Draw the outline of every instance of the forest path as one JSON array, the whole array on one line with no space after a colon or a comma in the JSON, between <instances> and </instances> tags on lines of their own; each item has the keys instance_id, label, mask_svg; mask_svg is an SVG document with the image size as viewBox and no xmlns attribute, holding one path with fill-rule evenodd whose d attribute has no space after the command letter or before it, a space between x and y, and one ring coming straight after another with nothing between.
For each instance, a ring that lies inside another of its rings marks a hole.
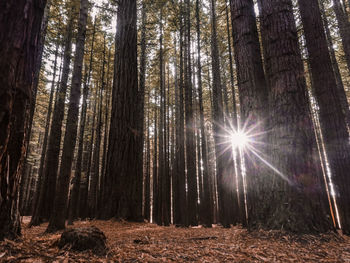
<instances>
[{"instance_id":1,"label":"forest path","mask_svg":"<svg viewBox=\"0 0 350 263\"><path fill-rule=\"evenodd\" d=\"M52 234L43 234L47 226L47 223L37 227L27 228L28 218L23 218L22 238L16 242L6 241L0 243L0 262L350 262L350 237L343 237L333 234L315 236L307 235L289 235L280 231L261 231L249 232L244 229L237 227L226 229L219 227L209 228L187 228L163 227L152 224L119 222L113 220L105 221L80 221L75 223L73 227L94 226L99 228L106 234L108 245L110 250L106 257L98 257L89 252L78 253L67 249L60 250L53 244L60 238L60 233Z\"/></svg>"}]
</instances>

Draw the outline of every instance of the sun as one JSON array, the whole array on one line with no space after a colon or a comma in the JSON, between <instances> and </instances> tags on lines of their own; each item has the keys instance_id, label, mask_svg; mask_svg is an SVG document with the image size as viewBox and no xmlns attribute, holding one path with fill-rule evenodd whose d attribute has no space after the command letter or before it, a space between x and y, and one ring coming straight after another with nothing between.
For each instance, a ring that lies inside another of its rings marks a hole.
<instances>
[{"instance_id":1,"label":"sun","mask_svg":"<svg viewBox=\"0 0 350 263\"><path fill-rule=\"evenodd\" d=\"M249 140L248 135L241 131L235 131L237 132L233 132L230 136L231 143L234 148L241 148L241 149L246 147L249 142Z\"/></svg>"}]
</instances>

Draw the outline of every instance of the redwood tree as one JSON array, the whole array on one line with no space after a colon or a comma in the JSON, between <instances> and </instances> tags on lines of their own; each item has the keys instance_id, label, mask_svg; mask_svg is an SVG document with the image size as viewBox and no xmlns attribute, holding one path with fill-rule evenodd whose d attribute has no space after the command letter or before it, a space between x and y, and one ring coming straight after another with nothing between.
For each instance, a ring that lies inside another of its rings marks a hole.
<instances>
[{"instance_id":1,"label":"redwood tree","mask_svg":"<svg viewBox=\"0 0 350 263\"><path fill-rule=\"evenodd\" d=\"M349 137L345 118L338 94L337 83L333 72L332 63L328 50L327 41L323 26L319 5L317 0L299 0L300 11L305 35L311 70L311 74L313 87L313 91L319 106L319 117L328 159L332 174L332 177L335 183L338 194L337 199L339 207L340 217L342 228L345 233L350 234L350 180L348 174L350 167L350 152Z\"/></svg>"},{"instance_id":2,"label":"redwood tree","mask_svg":"<svg viewBox=\"0 0 350 263\"><path fill-rule=\"evenodd\" d=\"M18 207L18 196L19 184L26 140L26 135L25 130L26 124L29 119L29 109L32 101L33 79L38 53L38 47L42 17L46 2L45 0L34 0L30 2L22 0L17 1L2 1L0 4L0 84L1 88L0 95L0 204L0 240L7 238L14 238L20 234L20 227Z\"/></svg>"},{"instance_id":3,"label":"redwood tree","mask_svg":"<svg viewBox=\"0 0 350 263\"><path fill-rule=\"evenodd\" d=\"M140 142L139 137L143 131L138 130L139 126L138 121L138 107L133 106L139 104L138 98L137 43L137 24L136 26L137 15L136 0L119 0L118 5L117 20L116 47L114 79L112 99L112 110L107 161L106 174L107 183L103 197L105 206L102 212L102 217L107 218L115 217L134 221L138 221L142 220L142 159L138 157L141 154L139 144Z\"/></svg>"},{"instance_id":4,"label":"redwood tree","mask_svg":"<svg viewBox=\"0 0 350 263\"><path fill-rule=\"evenodd\" d=\"M318 156L313 155L315 146L315 139L307 94L302 61L298 43L297 32L294 18L292 0L258 0L261 18L261 31L269 90L270 122L269 151L268 160L275 169L263 174L265 178L263 183L255 186L264 203L265 207L257 223L262 227L270 229L284 229L289 231L303 233L328 231L331 226L327 220L326 209L324 205L325 190L321 180Z\"/></svg>"}]
</instances>

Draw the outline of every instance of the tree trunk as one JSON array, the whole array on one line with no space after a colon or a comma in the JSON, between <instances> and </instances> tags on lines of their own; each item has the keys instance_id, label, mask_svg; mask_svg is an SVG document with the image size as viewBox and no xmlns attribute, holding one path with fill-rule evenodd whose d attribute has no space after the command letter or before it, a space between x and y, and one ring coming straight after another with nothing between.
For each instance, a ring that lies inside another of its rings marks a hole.
<instances>
[{"instance_id":1,"label":"tree trunk","mask_svg":"<svg viewBox=\"0 0 350 263\"><path fill-rule=\"evenodd\" d=\"M137 106L135 109L134 105L139 103L138 98L137 59L137 32L136 19L137 15L136 0L122 0L118 2L118 8L116 41L116 53L114 79L112 111L107 162L106 176L108 180L105 197L107 197L104 203L106 204L103 210L104 218L109 218L114 217L134 221L138 221L142 220L142 164L140 164L139 139L143 131L139 131Z\"/></svg>"},{"instance_id":2,"label":"tree trunk","mask_svg":"<svg viewBox=\"0 0 350 263\"><path fill-rule=\"evenodd\" d=\"M309 58L309 62L311 67L311 74L313 85L313 91L319 106L319 117L327 155L333 178L338 193L337 198L342 228L344 233L350 234L350 181L348 177L348 172L350 169L349 157L350 159L349 135L347 129L346 122L338 94L337 85L332 66L332 62L328 52L327 41L322 22L321 14L317 0L299 0L300 11L303 24Z\"/></svg>"},{"instance_id":3,"label":"tree trunk","mask_svg":"<svg viewBox=\"0 0 350 263\"><path fill-rule=\"evenodd\" d=\"M31 220L31 225L38 225L44 219L49 219L52 209L55 195L57 174L59 159L60 147L62 131L62 124L64 116L65 101L67 89L67 85L70 69L72 41L74 16L74 10L73 6L70 10L70 18L67 25L66 31L62 75L60 85L57 94L50 130L50 134L49 136L45 162L44 167L43 177L37 209L35 210Z\"/></svg>"},{"instance_id":4,"label":"tree trunk","mask_svg":"<svg viewBox=\"0 0 350 263\"><path fill-rule=\"evenodd\" d=\"M284 229L288 231L299 233L326 232L332 227L326 218L326 213L323 201L325 195L321 177L318 173L320 164L318 156L312 156L316 141L312 123L302 61L297 38L297 31L294 19L292 1L288 0L275 1L269 0L259 0L259 5L261 17L261 28L268 83L270 87L269 101L271 119L269 126L271 131L269 141L270 145L268 162L274 172L263 173L264 181L258 188L259 194L264 201L261 205L265 207L260 216L265 220L257 219L257 224L264 228L271 229Z\"/></svg>"},{"instance_id":5,"label":"tree trunk","mask_svg":"<svg viewBox=\"0 0 350 263\"><path fill-rule=\"evenodd\" d=\"M199 108L199 112L201 140L200 139L201 147L201 156L203 164L203 195L203 200L201 200L201 217L203 221L203 225L207 227L211 227L212 223L212 215L210 207L210 198L211 194L210 187L210 177L209 169L207 151L206 137L204 115L203 99L202 78L202 74L201 51L201 34L200 25L201 27L200 18L200 2L202 1L196 0L196 7L197 38L198 72L198 88Z\"/></svg>"},{"instance_id":6,"label":"tree trunk","mask_svg":"<svg viewBox=\"0 0 350 263\"><path fill-rule=\"evenodd\" d=\"M68 220L68 224L72 224L78 214L77 212L78 208L78 199L79 199L82 168L83 153L85 128L87 112L87 101L89 93L89 84L91 75L93 59L94 47L96 28L96 19L94 22L91 43L90 57L89 66L85 66L85 75L83 93L83 99L80 117L79 130L79 137L77 158L76 165L75 173L73 181L73 186L71 194L71 204L69 207Z\"/></svg>"},{"instance_id":7,"label":"tree trunk","mask_svg":"<svg viewBox=\"0 0 350 263\"><path fill-rule=\"evenodd\" d=\"M324 28L326 35L327 42L333 69L335 76L338 90L338 94L343 111L344 114L346 118L347 124L349 127L350 125L350 111L347 96L344 87L341 75L337 61L335 52L331 35L330 29L327 18L325 13L324 0L320 0L322 1L319 1L320 7Z\"/></svg>"},{"instance_id":8,"label":"tree trunk","mask_svg":"<svg viewBox=\"0 0 350 263\"><path fill-rule=\"evenodd\" d=\"M1 59L0 64L0 85L1 87L0 96L0 183L1 187L0 192L0 240L7 238L14 238L20 234L20 226L18 206L18 194L21 170L26 147L26 133L25 129L30 116L28 111L31 104L33 92L33 77L35 70L35 65L39 53L38 46L38 41L40 37L40 29L46 0L34 0L30 2L21 0L14 2L1 2L0 7L0 55Z\"/></svg>"},{"instance_id":9,"label":"tree trunk","mask_svg":"<svg viewBox=\"0 0 350 263\"><path fill-rule=\"evenodd\" d=\"M260 142L265 142L267 138L265 135L267 130L267 115L268 117L267 97L268 93L264 74L259 41L256 23L253 0L244 1L240 0L230 0L231 10L233 44L235 48L235 56L240 102L240 108L241 124L239 125L237 121L237 116L234 120L234 126L236 130L244 129L243 132L249 131L248 136L254 136L253 140ZM262 207L263 200L259 195L256 187L261 179L260 174L264 166L260 160L248 150L244 151L245 169L247 181L247 198L249 213L249 227L254 227L260 215L259 209ZM239 193L239 206L241 222L245 224L246 220L243 187L242 171L238 173ZM238 168L241 167L241 158L239 149L235 149L237 158ZM263 144L255 145L259 151L264 153Z\"/></svg>"},{"instance_id":10,"label":"tree trunk","mask_svg":"<svg viewBox=\"0 0 350 263\"><path fill-rule=\"evenodd\" d=\"M78 33L76 39L76 47L72 81L66 127L65 135L60 168L52 211L47 230L47 232L52 232L65 228L65 223L68 199L71 171L72 164L77 134L79 107L81 91L82 73L82 68L84 55L86 30L88 8L89 0L80 0L80 11L78 29Z\"/></svg>"},{"instance_id":11,"label":"tree trunk","mask_svg":"<svg viewBox=\"0 0 350 263\"><path fill-rule=\"evenodd\" d=\"M186 138L186 166L187 174L188 194L187 198L188 206L188 218L190 226L194 226L198 225L197 212L197 189L196 166L195 141L195 136L193 127L194 123L193 112L193 95L191 79L192 77L191 45L191 41L190 4L190 0L185 0L185 17L184 21L185 25L185 34L184 57L184 71L185 109Z\"/></svg>"},{"instance_id":12,"label":"tree trunk","mask_svg":"<svg viewBox=\"0 0 350 263\"><path fill-rule=\"evenodd\" d=\"M48 138L52 112L54 95L55 91L56 82L55 81L57 68L57 64L59 44L59 39L57 39L55 54L54 64L53 71L53 77L51 85L50 95L47 113L46 120L44 136L43 143L40 160L40 165L38 175L38 181L37 188L35 192L33 219L31 219L31 221L30 225L34 224L35 225L42 223L39 217L37 217L37 220L34 220L35 215L38 215L38 211L34 211L39 208L39 203L40 193L43 189L44 186L42 186L43 182L43 178L44 166L47 148Z\"/></svg>"}]
</instances>

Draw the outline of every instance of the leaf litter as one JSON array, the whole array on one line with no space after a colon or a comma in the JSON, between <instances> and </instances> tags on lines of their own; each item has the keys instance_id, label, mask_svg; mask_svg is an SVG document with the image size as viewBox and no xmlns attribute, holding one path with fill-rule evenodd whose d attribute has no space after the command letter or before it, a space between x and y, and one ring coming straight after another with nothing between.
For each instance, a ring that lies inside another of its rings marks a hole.
<instances>
[{"instance_id":1,"label":"leaf litter","mask_svg":"<svg viewBox=\"0 0 350 263\"><path fill-rule=\"evenodd\" d=\"M212 228L178 228L174 226L164 227L148 223L131 223L112 220L106 221L81 221L75 222L74 227L83 227L94 226L103 231L107 238L108 252L105 256L99 256L90 251L78 252L66 247L59 249L57 243L62 232L51 234L44 233L48 224L30 228L27 227L29 218L25 218L22 230L22 237L14 241L6 240L0 243L0 262L53 262L57 263L82 262L206 262L210 263L215 262L350 262L350 237L334 233L316 235L295 235L280 231L249 231L240 227L233 227L229 229L216 226Z\"/></svg>"}]
</instances>

